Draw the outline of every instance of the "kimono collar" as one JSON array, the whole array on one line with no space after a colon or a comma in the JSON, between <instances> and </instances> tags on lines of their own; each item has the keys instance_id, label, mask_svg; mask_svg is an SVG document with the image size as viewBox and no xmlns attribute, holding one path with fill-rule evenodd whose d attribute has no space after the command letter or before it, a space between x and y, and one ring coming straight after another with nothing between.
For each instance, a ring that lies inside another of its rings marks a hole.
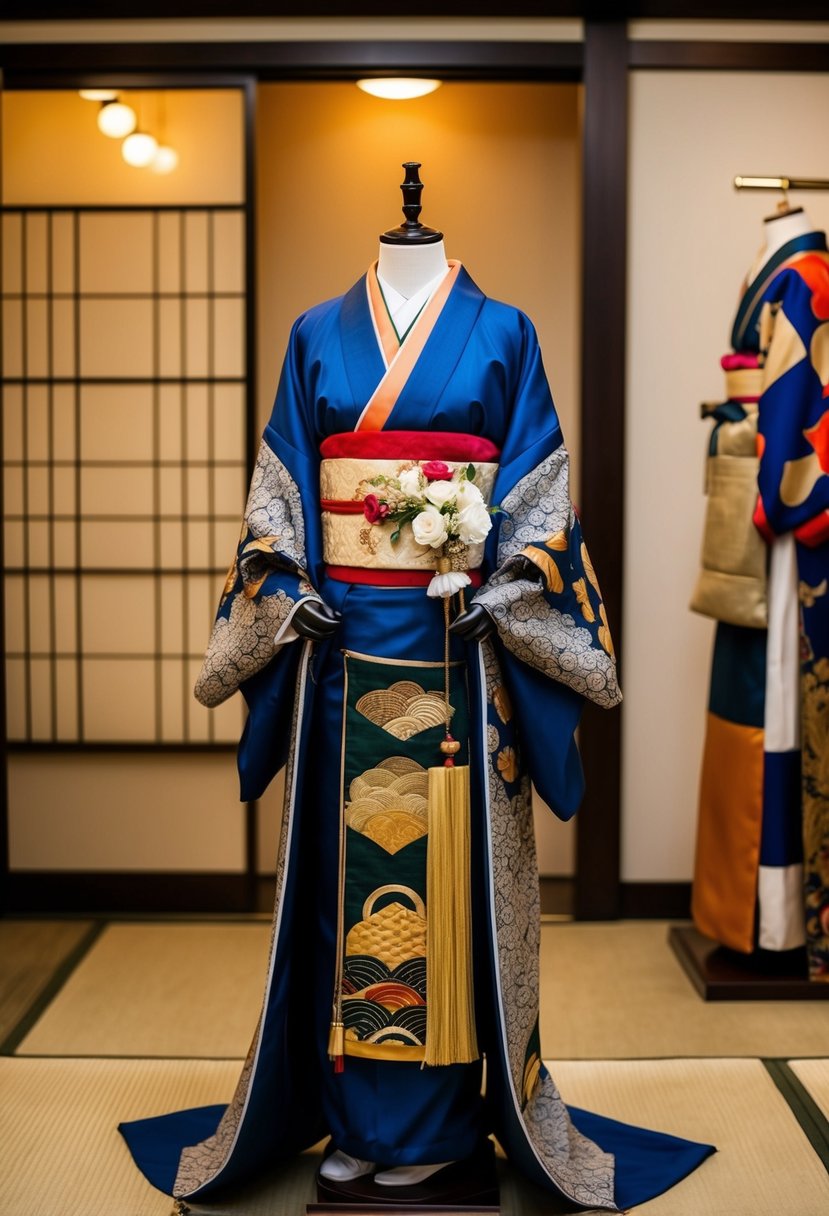
<instances>
[{"instance_id":1,"label":"kimono collar","mask_svg":"<svg viewBox=\"0 0 829 1216\"><path fill-rule=\"evenodd\" d=\"M412 400L419 425L427 429L431 411L437 403L459 360L485 299L459 262L450 262L450 268L386 368L378 344L368 296L374 267L344 296L341 308L340 331L346 372L359 415L355 429L381 430ZM377 311L384 308L380 295Z\"/></svg>"},{"instance_id":2,"label":"kimono collar","mask_svg":"<svg viewBox=\"0 0 829 1216\"><path fill-rule=\"evenodd\" d=\"M812 232L799 235L783 245L761 268L753 280L747 284L736 314L731 337L732 347L736 352L747 348L756 349L759 339L759 323L766 290L780 270L797 254L814 251L827 251L826 233Z\"/></svg>"}]
</instances>

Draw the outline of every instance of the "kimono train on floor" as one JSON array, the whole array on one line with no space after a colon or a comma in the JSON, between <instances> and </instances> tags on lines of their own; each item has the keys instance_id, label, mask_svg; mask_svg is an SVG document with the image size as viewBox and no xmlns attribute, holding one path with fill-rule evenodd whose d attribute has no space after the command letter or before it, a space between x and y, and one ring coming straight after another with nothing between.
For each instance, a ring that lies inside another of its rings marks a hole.
<instances>
[{"instance_id":1,"label":"kimono train on floor","mask_svg":"<svg viewBox=\"0 0 829 1216\"><path fill-rule=\"evenodd\" d=\"M806 944L811 980L829 982L829 410L829 259L825 234L811 231L786 242L746 286L732 332L733 353L724 357L728 401L710 411L715 421L709 464L709 492L727 491L715 514L729 532L728 562L738 553L740 566L702 574L711 581L709 614L718 617L702 773L693 908L694 921L702 933L736 950L785 950ZM744 482L750 496L739 511L727 505L735 486ZM767 594L758 595L757 561L745 555L759 547L759 578L764 584L768 564Z\"/></svg>"},{"instance_id":2,"label":"kimono train on floor","mask_svg":"<svg viewBox=\"0 0 829 1216\"><path fill-rule=\"evenodd\" d=\"M576 812L583 776L573 736L584 696L609 709L620 700L605 607L569 496L567 459L533 327L521 312L484 297L458 262L451 267L402 340L390 324L374 267L346 295L310 310L294 324L274 408L256 463L239 549L226 584L196 695L213 706L241 688L250 710L239 753L242 799L256 798L286 764L285 804L278 851L273 939L262 1014L231 1104L122 1124L133 1157L155 1186L178 1197L203 1199L312 1144L327 1133L348 1153L387 1165L460 1159L493 1131L517 1169L578 1206L614 1211L656 1195L696 1167L713 1149L565 1107L541 1058L538 1030L539 913L529 780L563 819ZM427 596L437 551L383 515L402 485L425 487L438 499L448 484L473 483L481 500L499 508L485 541L470 542L468 596L492 615L493 638L469 644L445 632L444 601ZM458 770L469 774L469 808L462 824L472 925L452 983L439 979L438 955L452 929L430 923L432 869L441 823L432 806L448 699ZM321 644L297 638L291 624L299 606L312 598L343 614L336 634ZM471 1028L441 1049L458 990L469 987ZM486 1096L480 1097L482 1057L486 1058Z\"/></svg>"}]
</instances>

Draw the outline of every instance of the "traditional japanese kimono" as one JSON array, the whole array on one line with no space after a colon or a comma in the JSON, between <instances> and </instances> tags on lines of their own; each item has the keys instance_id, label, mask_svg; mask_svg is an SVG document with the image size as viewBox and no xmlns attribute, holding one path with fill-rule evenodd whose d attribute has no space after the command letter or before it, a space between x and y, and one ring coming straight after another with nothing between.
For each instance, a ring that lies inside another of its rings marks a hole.
<instances>
[{"instance_id":1,"label":"traditional japanese kimono","mask_svg":"<svg viewBox=\"0 0 829 1216\"><path fill-rule=\"evenodd\" d=\"M768 547L767 613L751 591L745 619L727 612L738 600L725 596L716 635L702 775L693 906L694 921L702 933L738 951L785 950L807 944L810 978L829 981L829 475L829 257L824 233L809 233L785 244L745 288L732 333L733 352L725 357L728 401L716 409L712 449L732 454L739 465L739 450L753 429L757 446L754 524ZM750 531L750 510L733 524L734 535Z\"/></svg>"},{"instance_id":2,"label":"traditional japanese kimono","mask_svg":"<svg viewBox=\"0 0 829 1216\"><path fill-rule=\"evenodd\" d=\"M604 605L568 494L567 459L533 328L521 312L486 298L455 262L402 342L388 321L374 268L347 293L304 314L293 328L275 405L258 457L241 536L196 692L210 706L241 688L250 710L239 753L242 799L256 798L287 762L285 806L276 866L274 934L262 1015L231 1105L141 1121L121 1128L140 1166L159 1188L180 1197L202 1199L330 1133L345 1152L388 1165L463 1159L492 1130L526 1175L579 1205L613 1211L659 1192L694 1168L712 1149L566 1109L541 1059L538 1032L539 915L529 779L564 819L575 813L583 776L573 737L583 696L612 708L620 699ZM430 926L426 884L431 767L439 763L446 681L459 766L468 767L474 1033L470 1049L439 1065L429 1059L441 1016L429 980L430 950L451 925ZM384 478L438 461L472 475L486 500L501 507L486 542L469 547L470 592L496 622L497 640L472 645L447 637L441 600L427 598L436 551L366 515L366 490ZM328 642L286 641L298 605L317 598L343 614L340 628ZM481 1055L487 1059L486 1098L481 1100ZM332 1022L341 1029L341 1047L331 1049Z\"/></svg>"}]
</instances>

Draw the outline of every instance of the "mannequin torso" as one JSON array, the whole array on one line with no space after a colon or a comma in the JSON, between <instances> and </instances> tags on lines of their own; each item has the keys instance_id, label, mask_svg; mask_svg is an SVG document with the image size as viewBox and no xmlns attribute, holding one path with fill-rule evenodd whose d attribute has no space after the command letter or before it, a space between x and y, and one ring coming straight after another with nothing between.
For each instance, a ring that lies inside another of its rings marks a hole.
<instances>
[{"instance_id":1,"label":"mannequin torso","mask_svg":"<svg viewBox=\"0 0 829 1216\"><path fill-rule=\"evenodd\" d=\"M759 274L762 268L780 248L795 238L815 230L814 225L804 209L800 208L781 214L768 217L764 220L764 245L758 253L747 277L747 282L752 282Z\"/></svg>"}]
</instances>

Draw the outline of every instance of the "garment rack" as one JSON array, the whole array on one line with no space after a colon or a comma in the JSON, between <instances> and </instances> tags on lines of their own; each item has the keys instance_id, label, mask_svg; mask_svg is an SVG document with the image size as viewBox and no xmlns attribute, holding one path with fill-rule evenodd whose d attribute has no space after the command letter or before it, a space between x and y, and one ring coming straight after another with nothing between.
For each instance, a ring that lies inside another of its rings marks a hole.
<instances>
[{"instance_id":1,"label":"garment rack","mask_svg":"<svg viewBox=\"0 0 829 1216\"><path fill-rule=\"evenodd\" d=\"M770 189L786 191L791 190L806 190L829 191L829 179L761 176L751 176L739 175L734 177L734 186L736 190L748 189L766 190Z\"/></svg>"}]
</instances>

